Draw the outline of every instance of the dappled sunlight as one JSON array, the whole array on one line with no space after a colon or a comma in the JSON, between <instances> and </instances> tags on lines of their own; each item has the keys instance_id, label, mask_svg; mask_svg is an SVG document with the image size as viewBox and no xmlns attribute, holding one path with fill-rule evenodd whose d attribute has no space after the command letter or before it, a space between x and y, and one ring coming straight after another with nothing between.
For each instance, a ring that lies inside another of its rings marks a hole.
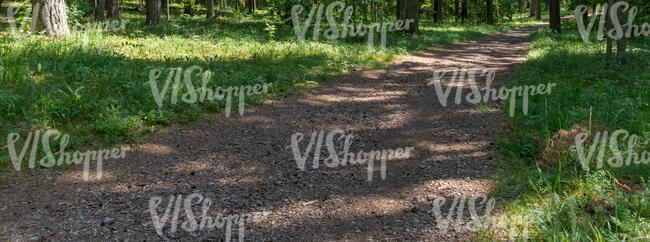
<instances>
[{"instance_id":1,"label":"dappled sunlight","mask_svg":"<svg viewBox=\"0 0 650 242\"><path fill-rule=\"evenodd\" d=\"M209 162L187 161L182 163L174 165L170 169L172 172L182 174L187 174L200 172L205 171L210 171L215 169L216 168L214 164L210 162Z\"/></svg>"},{"instance_id":2,"label":"dappled sunlight","mask_svg":"<svg viewBox=\"0 0 650 242\"><path fill-rule=\"evenodd\" d=\"M388 101L399 98L405 95L407 92L399 91L385 92L383 93L375 91L374 90L373 94L369 94L365 96L347 96L349 97L338 95L318 95L314 97L317 100L322 100L326 102L343 102L347 101L358 102L369 102L384 101Z\"/></svg>"},{"instance_id":3,"label":"dappled sunlight","mask_svg":"<svg viewBox=\"0 0 650 242\"><path fill-rule=\"evenodd\" d=\"M170 146L166 145L158 144L153 144L147 143L145 144L141 144L137 146L138 151L145 152L154 155L167 155L171 154L176 150Z\"/></svg>"},{"instance_id":4,"label":"dappled sunlight","mask_svg":"<svg viewBox=\"0 0 650 242\"><path fill-rule=\"evenodd\" d=\"M84 184L82 183L94 184L98 182L105 182L108 180L113 180L116 178L116 174L114 172L103 170L101 174L97 172L96 167L96 163L90 163L90 170L88 173L88 177L86 178L82 169L66 169L60 172L62 173L56 177L56 182L66 184Z\"/></svg>"},{"instance_id":5,"label":"dappled sunlight","mask_svg":"<svg viewBox=\"0 0 650 242\"><path fill-rule=\"evenodd\" d=\"M41 37L24 40L3 39L0 80L10 87L0 91L1 131L24 132L39 127L54 127L70 133L75 148L133 143L124 159L104 160L99 174L98 163L90 163L85 178L83 164L51 172L39 170L7 178L6 189L0 184L0 214L7 214L10 219L0 219L0 240L186 240L219 241L225 238L224 231L191 230L191 213L236 214L253 211L270 211L269 217L247 228L244 239L235 231L231 240L266 241L447 240L462 239L436 233L436 219L430 212L434 196L491 194L492 148L495 129L502 124L494 102L475 104L463 100L454 104L456 86L466 94L472 89L468 82L451 83L449 72L442 80L442 86L453 90L446 106L429 83L436 70L449 70L483 64L498 74L493 86L501 86L524 56L526 36L537 26L491 36L484 35L523 26L523 22L505 22L500 25L435 23L423 18L419 37L398 31L387 35L386 48L379 50L379 34L375 35L375 49L367 49L367 36L313 40L307 26L307 41L299 41L288 15L287 2L267 2L247 14L243 11L251 1L206 18L203 2L172 3L170 18L154 24L135 0L125 1L121 18L134 20L122 30L89 37L89 45L80 44L83 34L51 41ZM221 99L205 98L207 88L264 84L265 93ZM92 14L71 5L71 21L90 21ZM201 211L208 200L192 204L192 195L208 198L212 211ZM190 71L194 65L211 72L210 76ZM369 15L369 21L385 21L386 17ZM477 86L485 87L485 79L477 78ZM242 228L234 222L226 229ZM462 235L468 231L454 231L450 235ZM154 217L164 217L162 226Z\"/></svg>"}]
</instances>

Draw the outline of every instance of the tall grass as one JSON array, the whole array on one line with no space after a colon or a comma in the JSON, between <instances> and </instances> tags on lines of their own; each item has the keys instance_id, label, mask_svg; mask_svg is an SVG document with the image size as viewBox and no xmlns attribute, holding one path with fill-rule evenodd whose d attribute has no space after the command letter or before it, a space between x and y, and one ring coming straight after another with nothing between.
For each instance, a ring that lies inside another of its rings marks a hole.
<instances>
[{"instance_id":1,"label":"tall grass","mask_svg":"<svg viewBox=\"0 0 650 242\"><path fill-rule=\"evenodd\" d=\"M605 42L593 39L586 43L580 39L575 22L564 24L562 34L553 34L547 29L540 30L532 35L533 43L526 62L515 72L515 80L509 85L533 85L550 82L558 84L549 96L533 96L530 100L528 116L517 115L508 123L514 130L498 141L504 163L495 179L498 195L505 198L504 214L534 215L542 221L538 223L525 224L530 232L527 236L535 240L562 241L593 241L648 240L650 232L650 165L633 165L616 168L606 166L600 170L585 171L577 158L575 148L570 146L563 147L571 156L556 161L554 167L539 163L540 147L544 147L560 129L570 130L575 124L598 120L610 131L625 129L641 137L641 143L650 139L650 38L636 38L629 41L628 65L615 65L611 70L605 70ZM632 188L629 193L616 184L614 178ZM636 146L638 152L649 150L647 145ZM500 237L488 231L482 231L489 238ZM609 151L604 158L606 162L613 154ZM628 150L624 145L620 150Z\"/></svg>"},{"instance_id":2,"label":"tall grass","mask_svg":"<svg viewBox=\"0 0 650 242\"><path fill-rule=\"evenodd\" d=\"M258 103L267 98L281 97L310 83L326 81L330 77L358 67L371 67L380 68L406 54L443 44L470 40L481 36L537 23L531 20L522 19L494 26L480 24L466 25L434 25L428 21L423 21L420 36L414 37L395 32L388 34L387 49L368 49L365 36L331 41L297 41L292 26L275 21L263 12L252 15L223 12L215 20L202 17L176 16L154 28L144 26L144 14L122 11L122 18L130 20L125 30L90 34L87 47L82 43L84 33L73 33L67 38L52 40L34 36L16 40L7 34L0 38L0 65L5 69L0 75L0 137L13 132L24 134L34 130L57 129L72 136L72 148L93 144L101 145L142 140L147 133L167 124L191 122L202 116L223 111L224 103L218 101L192 104L180 103L157 107L148 83L149 70L197 65L213 73L211 87L222 86L249 85L265 82L274 84L270 94L248 98L246 104ZM0 169L10 167L6 152L0 154ZM271 40L266 30L268 23L276 25L278 29ZM134 7L135 2L125 2L124 8ZM0 138L0 147L6 145L6 139ZM196 88L200 80L197 76L193 81Z\"/></svg>"}]
</instances>

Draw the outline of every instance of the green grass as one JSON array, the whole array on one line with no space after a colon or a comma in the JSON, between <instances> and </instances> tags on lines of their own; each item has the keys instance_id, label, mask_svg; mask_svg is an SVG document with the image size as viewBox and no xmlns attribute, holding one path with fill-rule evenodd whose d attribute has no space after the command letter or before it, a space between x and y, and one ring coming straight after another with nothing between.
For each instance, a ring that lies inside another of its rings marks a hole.
<instances>
[{"instance_id":1,"label":"green grass","mask_svg":"<svg viewBox=\"0 0 650 242\"><path fill-rule=\"evenodd\" d=\"M570 154L557 161L558 165L538 164L539 144L545 144L551 136L561 129L570 130L574 125L586 120L599 120L610 131L625 129L640 136L642 141L650 140L650 38L631 38L628 49L628 65L616 65L610 70L605 70L605 42L593 39L587 43L581 41L574 20L563 26L563 34L555 35L545 28L532 35L533 43L526 62L520 66L515 74L515 81L508 85L533 85L543 83L558 83L549 96L534 96L530 98L529 115L523 116L521 110L509 121L514 130L498 141L504 163L495 179L498 197L504 197L503 213L511 215L531 216L542 220L537 223L523 224L529 228L529 236L534 240L557 241L616 241L643 238L647 241L650 235L650 165L633 165L614 168L606 166L601 170L584 171L577 158L575 148L568 146L562 148ZM612 179L616 178L633 189L631 193L621 190ZM481 235L487 238L500 237L491 231L482 231ZM638 152L649 150L647 145L637 146ZM613 155L609 151L605 156L605 162ZM520 99L517 108L522 105ZM624 144L621 150L627 150Z\"/></svg>"},{"instance_id":2,"label":"green grass","mask_svg":"<svg viewBox=\"0 0 650 242\"><path fill-rule=\"evenodd\" d=\"M56 129L72 136L68 150L81 148L90 145L107 145L123 142L138 142L155 129L171 124L192 122L204 116L221 112L224 106L222 101L191 104L180 102L175 105L165 104L161 109L156 105L148 81L149 71L154 68L188 67L198 65L213 72L211 86L250 85L263 82L274 83L270 94L248 98L246 104L259 103L266 98L278 98L315 83L321 83L331 77L359 67L381 68L404 55L435 46L474 39L492 33L506 31L538 23L534 20L522 19L493 26L482 24L454 25L450 24L434 25L428 20L421 23L421 36L413 37L394 32L388 34L387 50L366 48L366 37L352 38L330 41L309 41L301 43L296 38L292 26L275 22L278 29L273 40L269 40L266 23L273 22L262 11L252 16L229 12L220 12L217 19L205 19L200 12L196 17L176 16L155 28L145 26L144 14L125 10L134 7L137 2L124 2L122 18L130 21L124 31L102 33L102 45L99 50L97 38L91 34L87 52L82 44L80 35L76 33L67 38L50 40L35 36L16 41L8 35L0 38L0 65L5 69L0 75L0 138L11 132L20 133L23 141L28 131ZM11 163L4 151L0 154L0 169L8 169ZM8 24L3 20L0 31L7 31ZM180 6L173 5L172 13L180 12ZM6 138L0 139L0 148L6 145ZM193 79L195 87L200 86L198 77Z\"/></svg>"}]
</instances>

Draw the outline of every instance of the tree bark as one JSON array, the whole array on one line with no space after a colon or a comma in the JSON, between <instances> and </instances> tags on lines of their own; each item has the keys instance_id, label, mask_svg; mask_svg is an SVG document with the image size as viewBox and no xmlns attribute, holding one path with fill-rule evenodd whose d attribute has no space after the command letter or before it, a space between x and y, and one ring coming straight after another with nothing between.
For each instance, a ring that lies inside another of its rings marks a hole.
<instances>
[{"instance_id":1,"label":"tree bark","mask_svg":"<svg viewBox=\"0 0 650 242\"><path fill-rule=\"evenodd\" d=\"M105 0L106 17L110 19L114 18L118 18L120 15L120 9L119 0Z\"/></svg>"},{"instance_id":2,"label":"tree bark","mask_svg":"<svg viewBox=\"0 0 650 242\"><path fill-rule=\"evenodd\" d=\"M162 0L147 0L146 5L147 9L146 24L152 26L156 26L160 24L161 22L161 12L160 5L161 7L160 1Z\"/></svg>"},{"instance_id":3,"label":"tree bark","mask_svg":"<svg viewBox=\"0 0 650 242\"><path fill-rule=\"evenodd\" d=\"M624 35L618 40L617 41L617 59L619 63L623 64L627 64L626 59L626 55L627 39L625 35ZM628 11L622 11L623 7L619 7L618 10L619 23L624 23L627 21L629 14L629 8ZM622 29L625 34L630 26L625 25L621 25Z\"/></svg>"},{"instance_id":4,"label":"tree bark","mask_svg":"<svg viewBox=\"0 0 650 242\"><path fill-rule=\"evenodd\" d=\"M193 6L193 4L188 0L184 0L184 14L187 14L191 16L194 16L195 12Z\"/></svg>"},{"instance_id":5,"label":"tree bark","mask_svg":"<svg viewBox=\"0 0 650 242\"><path fill-rule=\"evenodd\" d=\"M536 0L536 5L537 3L536 10L536 19L540 20L541 18L541 11L542 13L541 6L541 1L543 0Z\"/></svg>"},{"instance_id":6,"label":"tree bark","mask_svg":"<svg viewBox=\"0 0 650 242\"><path fill-rule=\"evenodd\" d=\"M64 0L34 0L32 3L32 31L39 31L46 30L49 38L59 38L68 35L70 31L68 26L66 8Z\"/></svg>"},{"instance_id":7,"label":"tree bark","mask_svg":"<svg viewBox=\"0 0 650 242\"><path fill-rule=\"evenodd\" d=\"M161 0L161 10L164 12L165 16L166 19L169 20L170 15L169 0Z\"/></svg>"},{"instance_id":8,"label":"tree bark","mask_svg":"<svg viewBox=\"0 0 650 242\"><path fill-rule=\"evenodd\" d=\"M91 8L91 9L95 7L96 5L96 0L88 0L88 3ZM94 12L92 10L87 12L86 11L85 16L90 16L92 13L94 16L95 12Z\"/></svg>"},{"instance_id":9,"label":"tree bark","mask_svg":"<svg viewBox=\"0 0 650 242\"><path fill-rule=\"evenodd\" d=\"M437 23L441 22L442 18L441 8L442 6L442 0L435 0L433 1L434 9L434 21Z\"/></svg>"},{"instance_id":10,"label":"tree bark","mask_svg":"<svg viewBox=\"0 0 650 242\"><path fill-rule=\"evenodd\" d=\"M530 0L529 5L530 14L529 17L531 18L535 17L535 0Z\"/></svg>"},{"instance_id":11,"label":"tree bark","mask_svg":"<svg viewBox=\"0 0 650 242\"><path fill-rule=\"evenodd\" d=\"M607 34L605 34L606 38L607 38L606 53L606 69L610 69L612 61L613 43L613 39ZM607 13L604 17L606 18L606 29L605 33L607 33L613 28L613 24L611 20L611 7L615 1L611 0L607 0Z\"/></svg>"},{"instance_id":12,"label":"tree bark","mask_svg":"<svg viewBox=\"0 0 650 242\"><path fill-rule=\"evenodd\" d=\"M468 9L468 0L463 0L462 5L461 12L461 16L462 22L463 22L469 18Z\"/></svg>"},{"instance_id":13,"label":"tree bark","mask_svg":"<svg viewBox=\"0 0 650 242\"><path fill-rule=\"evenodd\" d=\"M412 21L409 25L409 29L405 31L414 35L419 35L419 13L420 7L419 0L407 0L406 19L405 17L406 21L408 21L412 20Z\"/></svg>"},{"instance_id":14,"label":"tree bark","mask_svg":"<svg viewBox=\"0 0 650 242\"><path fill-rule=\"evenodd\" d=\"M402 19L402 2L404 2L404 0L395 0L395 17L397 17L397 19Z\"/></svg>"},{"instance_id":15,"label":"tree bark","mask_svg":"<svg viewBox=\"0 0 650 242\"><path fill-rule=\"evenodd\" d=\"M494 25L494 9L493 0L486 0L487 8L487 14L486 19L488 24L493 25Z\"/></svg>"},{"instance_id":16,"label":"tree bark","mask_svg":"<svg viewBox=\"0 0 650 242\"><path fill-rule=\"evenodd\" d=\"M549 18L550 27L554 32L559 33L561 32L561 26L560 5L560 0L549 0Z\"/></svg>"},{"instance_id":17,"label":"tree bark","mask_svg":"<svg viewBox=\"0 0 650 242\"><path fill-rule=\"evenodd\" d=\"M254 0L248 0L249 9L249 13L253 13L256 9L256 1Z\"/></svg>"},{"instance_id":18,"label":"tree bark","mask_svg":"<svg viewBox=\"0 0 650 242\"><path fill-rule=\"evenodd\" d=\"M227 0L221 0L221 10L226 10L228 9Z\"/></svg>"},{"instance_id":19,"label":"tree bark","mask_svg":"<svg viewBox=\"0 0 650 242\"><path fill-rule=\"evenodd\" d=\"M214 5L214 0L206 0L207 2L206 18L213 18L215 16Z\"/></svg>"},{"instance_id":20,"label":"tree bark","mask_svg":"<svg viewBox=\"0 0 650 242\"><path fill-rule=\"evenodd\" d=\"M95 16L98 21L104 21L105 17L104 13L105 3L106 5L105 0L97 0L97 5L95 11Z\"/></svg>"},{"instance_id":21,"label":"tree bark","mask_svg":"<svg viewBox=\"0 0 650 242\"><path fill-rule=\"evenodd\" d=\"M460 17L460 0L455 0L454 3L454 16L457 22Z\"/></svg>"}]
</instances>

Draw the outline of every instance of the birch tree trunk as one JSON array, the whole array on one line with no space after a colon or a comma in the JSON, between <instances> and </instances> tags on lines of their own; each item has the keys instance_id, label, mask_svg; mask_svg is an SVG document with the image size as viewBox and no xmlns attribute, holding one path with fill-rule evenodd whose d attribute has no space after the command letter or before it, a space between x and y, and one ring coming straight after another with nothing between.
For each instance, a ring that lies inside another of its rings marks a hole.
<instances>
[{"instance_id":1,"label":"birch tree trunk","mask_svg":"<svg viewBox=\"0 0 650 242\"><path fill-rule=\"evenodd\" d=\"M68 35L70 31L68 26L66 8L64 0L34 0L32 3L32 31L39 31L46 30L49 38L59 38Z\"/></svg>"}]
</instances>

